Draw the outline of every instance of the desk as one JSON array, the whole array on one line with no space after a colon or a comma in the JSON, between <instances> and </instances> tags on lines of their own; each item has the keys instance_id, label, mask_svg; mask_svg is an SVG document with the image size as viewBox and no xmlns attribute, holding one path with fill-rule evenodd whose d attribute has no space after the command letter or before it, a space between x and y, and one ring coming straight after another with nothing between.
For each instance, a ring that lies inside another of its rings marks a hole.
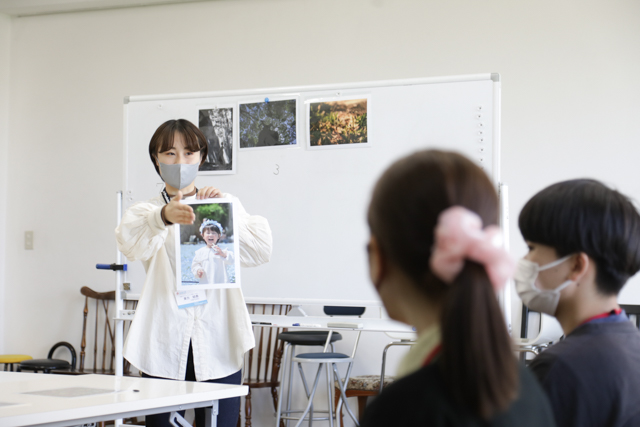
<instances>
[{"instance_id":1,"label":"desk","mask_svg":"<svg viewBox=\"0 0 640 427\"><path fill-rule=\"evenodd\" d=\"M307 330L312 329L321 330L325 330L329 329L337 331L349 331L349 330L373 332L402 333L413 333L413 328L407 325L390 319L372 318L362 318L355 316L294 316L280 315L258 314L250 314L251 321L257 326L287 328L290 330L302 329ZM327 323L341 323L362 324L362 328L346 327L342 328L336 327L328 327ZM320 325L316 327L302 326L291 326L295 323Z\"/></svg>"},{"instance_id":2,"label":"desk","mask_svg":"<svg viewBox=\"0 0 640 427\"><path fill-rule=\"evenodd\" d=\"M131 377L118 377L106 375L83 375L77 376L7 372L0 372L0 427L38 426L66 426L167 412L204 407L213 407L212 425L215 425L218 399L243 396L249 391L246 386L165 380ZM101 393L70 397L36 394L35 393L71 388L83 392L88 392L93 388Z\"/></svg>"}]
</instances>

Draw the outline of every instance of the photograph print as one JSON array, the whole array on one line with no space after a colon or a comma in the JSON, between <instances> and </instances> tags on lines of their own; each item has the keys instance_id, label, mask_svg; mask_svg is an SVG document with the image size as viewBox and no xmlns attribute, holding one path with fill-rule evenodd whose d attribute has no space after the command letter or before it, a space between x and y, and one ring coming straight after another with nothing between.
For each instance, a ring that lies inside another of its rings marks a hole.
<instances>
[{"instance_id":1,"label":"photograph print","mask_svg":"<svg viewBox=\"0 0 640 427\"><path fill-rule=\"evenodd\" d=\"M200 174L229 174L235 172L235 157L233 140L234 118L234 107L216 108L204 109L199 109L199 128L206 137L208 146L208 155L204 162L199 169Z\"/></svg>"},{"instance_id":2,"label":"photograph print","mask_svg":"<svg viewBox=\"0 0 640 427\"><path fill-rule=\"evenodd\" d=\"M296 98L286 100L278 100L265 102L245 103L239 105L239 143L240 149L257 148L281 146L295 146L297 142L296 113L297 107Z\"/></svg>"},{"instance_id":3,"label":"photograph print","mask_svg":"<svg viewBox=\"0 0 640 427\"><path fill-rule=\"evenodd\" d=\"M357 99L327 100L309 101L308 117L309 147L367 146L369 144L367 119L368 113L368 98L361 97Z\"/></svg>"},{"instance_id":4,"label":"photograph print","mask_svg":"<svg viewBox=\"0 0 640 427\"><path fill-rule=\"evenodd\" d=\"M176 252L180 261L176 267L177 291L190 290L230 288L240 287L239 244L235 234L233 200L220 198L182 202L192 207L196 218L193 224L187 225L177 225L176 236Z\"/></svg>"}]
</instances>

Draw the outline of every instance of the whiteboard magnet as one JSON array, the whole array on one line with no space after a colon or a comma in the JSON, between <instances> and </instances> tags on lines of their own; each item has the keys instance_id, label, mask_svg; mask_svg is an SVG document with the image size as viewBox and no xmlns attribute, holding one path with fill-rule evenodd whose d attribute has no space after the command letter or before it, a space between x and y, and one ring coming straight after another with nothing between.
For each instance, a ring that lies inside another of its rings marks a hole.
<instances>
[{"instance_id":1,"label":"whiteboard magnet","mask_svg":"<svg viewBox=\"0 0 640 427\"><path fill-rule=\"evenodd\" d=\"M265 99L265 103L268 103L269 102L269 98L267 96Z\"/></svg>"}]
</instances>

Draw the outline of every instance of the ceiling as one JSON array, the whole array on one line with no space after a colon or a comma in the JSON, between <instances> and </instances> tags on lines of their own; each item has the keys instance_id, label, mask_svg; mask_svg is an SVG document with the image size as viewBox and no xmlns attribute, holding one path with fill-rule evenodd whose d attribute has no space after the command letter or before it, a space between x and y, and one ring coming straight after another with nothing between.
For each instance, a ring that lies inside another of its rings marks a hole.
<instances>
[{"instance_id":1,"label":"ceiling","mask_svg":"<svg viewBox=\"0 0 640 427\"><path fill-rule=\"evenodd\" d=\"M22 16L30 16L74 12L98 10L145 6L203 1L211 1L209 0L0 0L0 14L19 17Z\"/></svg>"}]
</instances>

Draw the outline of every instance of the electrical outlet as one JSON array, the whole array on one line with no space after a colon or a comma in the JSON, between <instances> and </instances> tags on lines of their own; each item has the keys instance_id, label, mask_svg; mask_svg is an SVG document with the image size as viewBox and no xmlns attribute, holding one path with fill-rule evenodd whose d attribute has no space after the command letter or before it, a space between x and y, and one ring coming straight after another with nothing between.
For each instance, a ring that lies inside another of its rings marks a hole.
<instances>
[{"instance_id":1,"label":"electrical outlet","mask_svg":"<svg viewBox=\"0 0 640 427\"><path fill-rule=\"evenodd\" d=\"M28 250L33 250L33 231L25 231L25 249Z\"/></svg>"}]
</instances>

